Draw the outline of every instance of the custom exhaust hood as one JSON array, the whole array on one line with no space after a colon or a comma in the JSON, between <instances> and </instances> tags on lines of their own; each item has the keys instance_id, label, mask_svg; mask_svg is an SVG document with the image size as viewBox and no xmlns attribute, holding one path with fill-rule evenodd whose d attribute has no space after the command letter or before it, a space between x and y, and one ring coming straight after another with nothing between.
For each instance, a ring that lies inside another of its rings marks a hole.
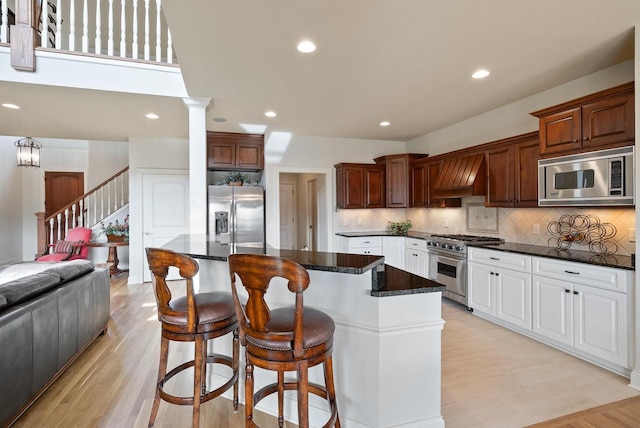
<instances>
[{"instance_id":1,"label":"custom exhaust hood","mask_svg":"<svg viewBox=\"0 0 640 428\"><path fill-rule=\"evenodd\" d=\"M483 152L446 159L442 168L436 180L434 187L433 196L437 198L458 198L470 196L485 195L486 170L484 156Z\"/></svg>"}]
</instances>

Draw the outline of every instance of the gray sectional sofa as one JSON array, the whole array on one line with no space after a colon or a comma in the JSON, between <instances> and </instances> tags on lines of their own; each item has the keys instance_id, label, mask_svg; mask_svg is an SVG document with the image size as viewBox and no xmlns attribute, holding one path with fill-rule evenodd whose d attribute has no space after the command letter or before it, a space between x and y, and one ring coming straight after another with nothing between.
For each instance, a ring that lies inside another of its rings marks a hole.
<instances>
[{"instance_id":1,"label":"gray sectional sofa","mask_svg":"<svg viewBox=\"0 0 640 428\"><path fill-rule=\"evenodd\" d=\"M75 260L70 262L50 263L35 262L0 266L0 427L10 426L83 351L101 334L106 333L110 312L110 296L108 269L98 268L89 260Z\"/></svg>"}]
</instances>

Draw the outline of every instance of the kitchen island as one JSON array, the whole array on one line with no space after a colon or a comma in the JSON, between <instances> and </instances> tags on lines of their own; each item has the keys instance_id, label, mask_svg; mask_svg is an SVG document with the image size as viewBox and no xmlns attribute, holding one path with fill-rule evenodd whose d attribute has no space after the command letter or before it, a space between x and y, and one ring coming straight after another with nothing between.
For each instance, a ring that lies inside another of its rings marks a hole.
<instances>
[{"instance_id":1,"label":"kitchen island","mask_svg":"<svg viewBox=\"0 0 640 428\"><path fill-rule=\"evenodd\" d=\"M287 258L302 264L309 272L311 284L304 294L305 304L324 311L334 319L336 325L333 358L339 413L343 427L389 427L393 426L426 427L445 427L441 413L441 333L444 323L441 317L441 297L444 287L439 284L384 264L384 257L379 256L290 250L243 248L232 249L205 235L182 235L167 243L164 247L196 258L201 268L195 285L202 292L212 290L230 291L230 281L226 259L231 252L263 253ZM310 395L310 414L311 426L321 426L328 417L326 401ZM293 304L292 295L286 288L271 285L267 297L272 307ZM295 393L287 392L284 418L296 422ZM277 414L276 397L269 397L256 406L260 410L273 415ZM274 373L255 370L256 389L273 381ZM311 382L323 383L321 366L310 369L309 378ZM218 352L230 352L230 344L222 341L214 343Z\"/></svg>"}]
</instances>

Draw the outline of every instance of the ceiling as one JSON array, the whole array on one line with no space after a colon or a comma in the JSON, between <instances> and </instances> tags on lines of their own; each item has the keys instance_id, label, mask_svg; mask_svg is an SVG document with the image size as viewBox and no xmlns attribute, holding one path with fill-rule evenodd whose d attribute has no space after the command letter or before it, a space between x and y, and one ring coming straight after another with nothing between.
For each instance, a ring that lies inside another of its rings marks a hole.
<instances>
[{"instance_id":1,"label":"ceiling","mask_svg":"<svg viewBox=\"0 0 640 428\"><path fill-rule=\"evenodd\" d=\"M289 132L302 135L405 141L621 62L633 58L633 27L640 22L640 0L551 0L525 1L501 0L470 1L424 0L289 0L265 1L191 0L188 5L178 0L163 0L163 7L189 96L213 98L207 116L207 130L238 132ZM130 136L187 137L189 116L182 100L167 98L0 82L0 101L28 105L29 121L0 108L0 134L124 141ZM312 54L300 54L295 47L302 39L313 39L318 49ZM140 120L138 111L147 112L151 104L161 117L159 121ZM487 68L492 74L483 80L473 80L470 75L478 68ZM263 115L269 109L279 114L273 119ZM381 121L392 122L388 127L378 126ZM228 119L222 123L211 120L216 117Z\"/></svg>"}]
</instances>

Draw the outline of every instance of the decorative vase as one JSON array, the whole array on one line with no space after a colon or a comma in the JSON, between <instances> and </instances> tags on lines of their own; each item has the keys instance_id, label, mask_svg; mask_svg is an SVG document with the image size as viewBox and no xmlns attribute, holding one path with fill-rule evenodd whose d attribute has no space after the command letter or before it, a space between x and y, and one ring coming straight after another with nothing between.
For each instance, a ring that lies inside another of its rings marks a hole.
<instances>
[{"instance_id":1,"label":"decorative vase","mask_svg":"<svg viewBox=\"0 0 640 428\"><path fill-rule=\"evenodd\" d=\"M231 186L243 186L243 182L242 181L238 181L236 182L229 182L228 185Z\"/></svg>"},{"instance_id":2,"label":"decorative vase","mask_svg":"<svg viewBox=\"0 0 640 428\"><path fill-rule=\"evenodd\" d=\"M124 242L126 241L126 237L124 235L122 236L118 236L111 234L107 234L107 241L110 242Z\"/></svg>"}]
</instances>

